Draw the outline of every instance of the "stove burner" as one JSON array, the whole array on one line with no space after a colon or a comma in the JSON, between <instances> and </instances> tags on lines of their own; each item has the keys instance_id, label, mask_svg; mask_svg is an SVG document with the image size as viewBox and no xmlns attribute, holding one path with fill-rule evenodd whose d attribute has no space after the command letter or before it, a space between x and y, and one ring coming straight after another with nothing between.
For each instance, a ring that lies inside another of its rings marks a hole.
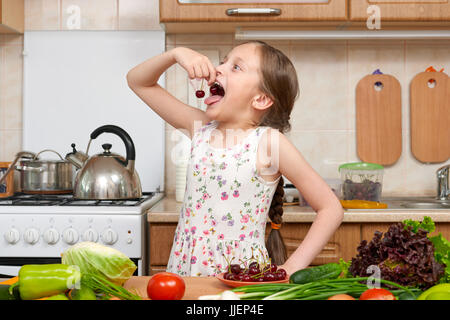
<instances>
[{"instance_id":1,"label":"stove burner","mask_svg":"<svg viewBox=\"0 0 450 320\"><path fill-rule=\"evenodd\" d=\"M0 198L0 206L101 206L105 207L112 206L138 206L145 201L153 197L155 193L153 192L144 192L142 197L137 199L117 200L88 200L74 199L72 194L56 195L28 194L18 193L10 197L4 198Z\"/></svg>"}]
</instances>

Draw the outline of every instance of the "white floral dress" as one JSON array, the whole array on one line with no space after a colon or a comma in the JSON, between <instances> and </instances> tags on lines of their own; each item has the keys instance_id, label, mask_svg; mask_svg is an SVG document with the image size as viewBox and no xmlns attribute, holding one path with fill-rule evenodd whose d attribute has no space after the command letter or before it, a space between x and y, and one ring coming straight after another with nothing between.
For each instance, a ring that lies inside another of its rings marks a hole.
<instances>
[{"instance_id":1,"label":"white floral dress","mask_svg":"<svg viewBox=\"0 0 450 320\"><path fill-rule=\"evenodd\" d=\"M258 175L256 168L256 157L259 140L267 127L259 127L251 131L241 143L229 148L220 149L212 147L209 143L211 133L217 126L217 122L213 121L204 126L193 135L191 146L191 153L187 171L186 192L180 215L168 264L167 271L184 276L211 276L224 272L229 262L236 263L254 257L260 260L267 257L267 251L265 247L265 231L268 211L279 180L268 182Z\"/></svg>"}]
</instances>

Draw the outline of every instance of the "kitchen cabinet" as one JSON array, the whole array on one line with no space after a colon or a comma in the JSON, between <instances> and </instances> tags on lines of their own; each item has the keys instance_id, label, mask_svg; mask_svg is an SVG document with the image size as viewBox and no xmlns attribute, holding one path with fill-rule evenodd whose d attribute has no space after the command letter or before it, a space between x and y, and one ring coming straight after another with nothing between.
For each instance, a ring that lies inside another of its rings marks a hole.
<instances>
[{"instance_id":1,"label":"kitchen cabinet","mask_svg":"<svg viewBox=\"0 0 450 320\"><path fill-rule=\"evenodd\" d=\"M355 223L349 223L341 225L319 255L313 261L310 265L319 265L332 262L338 262L341 257L345 260L349 260L356 255L356 249L361 239L360 229L362 225ZM150 223L149 233L150 241L150 275L154 274L158 272L165 271L169 258L171 248L176 227L176 223ZM310 227L311 223L286 223L280 230L286 244L288 255L292 254L300 244L306 235ZM266 238L270 231L270 224L266 229Z\"/></svg>"},{"instance_id":2,"label":"kitchen cabinet","mask_svg":"<svg viewBox=\"0 0 450 320\"><path fill-rule=\"evenodd\" d=\"M171 247L172 247L175 231L177 223L151 223L149 229L149 237L150 241L149 246L149 252L150 270L149 274L152 275L158 272L165 271L169 259Z\"/></svg>"},{"instance_id":3,"label":"kitchen cabinet","mask_svg":"<svg viewBox=\"0 0 450 320\"><path fill-rule=\"evenodd\" d=\"M386 21L410 21L414 22L437 21L445 21L450 19L450 0L398 0L394 1L378 0L349 0L349 16L351 21L366 21L370 15L367 12L369 6L375 5L379 7L380 11L381 22Z\"/></svg>"},{"instance_id":4,"label":"kitchen cabinet","mask_svg":"<svg viewBox=\"0 0 450 320\"><path fill-rule=\"evenodd\" d=\"M214 0L210 1L190 0L160 0L160 23L164 24L166 32L173 33L206 32L220 33L225 32L234 32L236 27L252 27L257 26L268 27L297 26L302 24L306 26L332 25L337 26L347 19L347 0L313 0L263 1L256 3L249 3L249 1L220 1ZM270 14L248 13L242 14L233 8L256 10L266 8L274 9ZM210 27L205 28L205 23L209 23Z\"/></svg>"},{"instance_id":5,"label":"kitchen cabinet","mask_svg":"<svg viewBox=\"0 0 450 320\"><path fill-rule=\"evenodd\" d=\"M24 33L24 0L0 0L0 33Z\"/></svg>"},{"instance_id":6,"label":"kitchen cabinet","mask_svg":"<svg viewBox=\"0 0 450 320\"><path fill-rule=\"evenodd\" d=\"M389 226L393 223L372 223L368 224L362 224L361 233L362 240L366 240L369 241L373 238L374 234L375 231L379 231L384 233L388 230ZM450 239L450 223L444 222L435 222L436 229L433 235L438 235L436 234L442 233L443 237L447 239Z\"/></svg>"}]
</instances>

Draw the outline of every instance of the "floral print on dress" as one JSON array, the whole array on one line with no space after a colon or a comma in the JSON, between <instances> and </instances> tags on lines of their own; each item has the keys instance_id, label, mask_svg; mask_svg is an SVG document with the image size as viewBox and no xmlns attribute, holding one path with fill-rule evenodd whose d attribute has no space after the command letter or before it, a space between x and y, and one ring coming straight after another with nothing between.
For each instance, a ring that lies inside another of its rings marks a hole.
<instances>
[{"instance_id":1,"label":"floral print on dress","mask_svg":"<svg viewBox=\"0 0 450 320\"><path fill-rule=\"evenodd\" d=\"M183 276L212 276L225 271L229 261L236 261L245 260L252 257L261 259L268 254L264 242L265 229L269 207L278 182L266 182L259 177L256 170L256 156L258 144L262 133L268 128L260 127L252 130L241 143L233 147L222 149L215 149L209 143L211 133L217 126L217 122L213 121L195 132L191 144L191 151L186 184L186 191L176 231L168 264L167 271L176 273Z\"/></svg>"}]
</instances>

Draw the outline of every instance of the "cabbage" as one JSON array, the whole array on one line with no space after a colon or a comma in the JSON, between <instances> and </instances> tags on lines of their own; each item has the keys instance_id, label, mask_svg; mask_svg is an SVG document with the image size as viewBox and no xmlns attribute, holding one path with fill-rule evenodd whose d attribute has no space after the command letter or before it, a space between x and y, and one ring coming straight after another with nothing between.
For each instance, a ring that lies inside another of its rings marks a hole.
<instances>
[{"instance_id":1,"label":"cabbage","mask_svg":"<svg viewBox=\"0 0 450 320\"><path fill-rule=\"evenodd\" d=\"M82 274L93 274L101 276L118 285L121 285L129 279L137 268L133 261L132 261L124 254L116 249L92 242L80 242L64 251L62 255L62 263L68 265L74 265L79 267Z\"/></svg>"}]
</instances>

